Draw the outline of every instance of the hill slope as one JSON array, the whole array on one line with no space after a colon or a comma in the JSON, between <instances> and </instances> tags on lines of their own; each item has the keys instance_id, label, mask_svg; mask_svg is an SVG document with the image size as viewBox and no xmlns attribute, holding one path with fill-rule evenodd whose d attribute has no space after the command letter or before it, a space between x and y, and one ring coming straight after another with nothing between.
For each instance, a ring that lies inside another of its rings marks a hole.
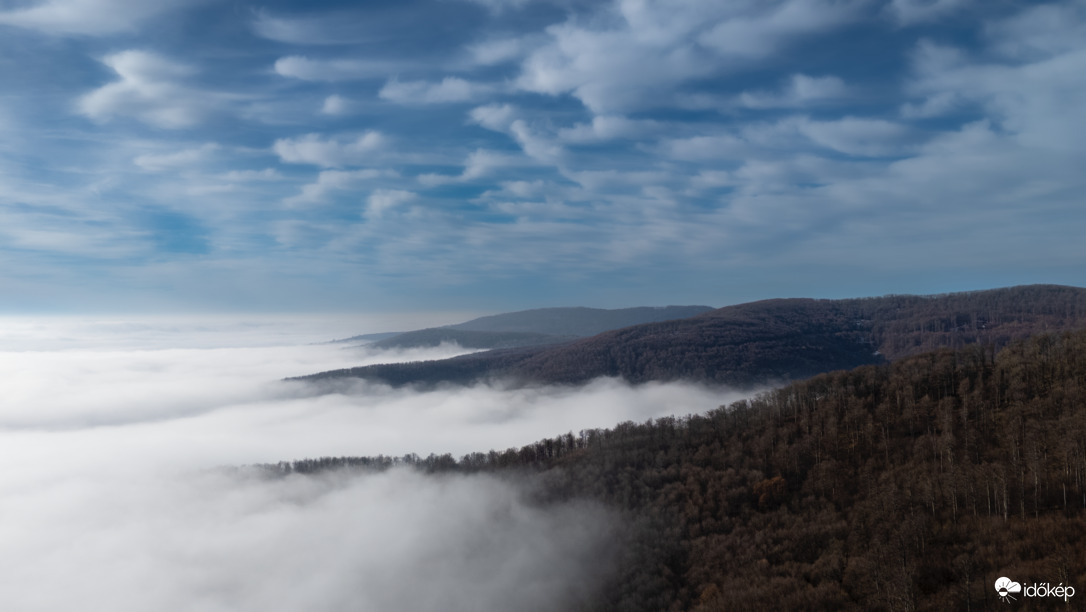
<instances>
[{"instance_id":1,"label":"hill slope","mask_svg":"<svg viewBox=\"0 0 1086 612\"><path fill-rule=\"evenodd\" d=\"M894 296L841 300L787 299L768 300L720 308L685 319L644 324L607 332L566 344L507 352L491 352L440 361L344 369L302 377L311 380L345 377L359 377L396 384L470 383L479 380L505 380L517 384L579 384L600 376L619 377L634 383L686 379L738 386L747 386L805 378L818 373L890 360L941 347L955 348L978 343L998 348L1034 333L1086 328L1086 289L1049 285L1038 285L934 296Z\"/></svg>"},{"instance_id":2,"label":"hill slope","mask_svg":"<svg viewBox=\"0 0 1086 612\"><path fill-rule=\"evenodd\" d=\"M587 337L606 331L641 324L686 318L713 310L707 306L667 306L663 307L640 307L617 309L600 309L580 307L535 309L483 317L447 327L451 329L486 332L513 332L545 334L568 337Z\"/></svg>"},{"instance_id":3,"label":"hill slope","mask_svg":"<svg viewBox=\"0 0 1086 612\"><path fill-rule=\"evenodd\" d=\"M375 348L410 348L436 346L444 342L454 342L465 348L507 348L556 344L632 325L689 317L711 310L709 306L669 306L665 307L642 307L619 309L599 309L580 307L536 309L482 317L458 324L395 334L374 343Z\"/></svg>"},{"instance_id":4,"label":"hill slope","mask_svg":"<svg viewBox=\"0 0 1086 612\"><path fill-rule=\"evenodd\" d=\"M1009 347L996 355L978 346L906 357L895 363L821 375L700 416L672 418L564 435L505 452L478 453L463 457L325 459L266 466L271 473L310 472L337 466L381 467L404 462L432 472L481 471L538 475L540 501L592 498L627 513L625 551L611 583L588 609L624 611L821 610L935 610L1004 609L992 586L996 578L1008 575L1024 585L1045 582L1078 588L1070 607L1080 607L1086 576L1086 331L1071 334L1039 336ZM1062 599L1018 600L1015 609L1067 609Z\"/></svg>"},{"instance_id":5,"label":"hill slope","mask_svg":"<svg viewBox=\"0 0 1086 612\"><path fill-rule=\"evenodd\" d=\"M401 333L375 342L370 346L383 349L401 348L432 347L445 343L454 343L466 348L482 348L486 349L537 346L561 343L577 339L577 336L560 336L548 334L528 332L494 331L481 331L450 328L430 328L421 330Z\"/></svg>"}]
</instances>

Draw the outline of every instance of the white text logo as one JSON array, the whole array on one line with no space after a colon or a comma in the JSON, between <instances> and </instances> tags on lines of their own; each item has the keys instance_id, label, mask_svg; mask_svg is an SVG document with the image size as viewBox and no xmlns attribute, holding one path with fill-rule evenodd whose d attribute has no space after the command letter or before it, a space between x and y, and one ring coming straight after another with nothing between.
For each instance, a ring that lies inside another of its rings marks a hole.
<instances>
[{"instance_id":1,"label":"white text logo","mask_svg":"<svg viewBox=\"0 0 1086 612\"><path fill-rule=\"evenodd\" d=\"M1070 586L1065 586L1061 583L1056 586L1052 586L1048 583L1035 583L1023 588L1021 584L1006 577L1001 577L995 581L995 588L1000 599L1007 603L1017 599L1014 595L1020 593L1026 597L1055 597L1062 598L1065 602L1075 595L1075 589Z\"/></svg>"}]
</instances>

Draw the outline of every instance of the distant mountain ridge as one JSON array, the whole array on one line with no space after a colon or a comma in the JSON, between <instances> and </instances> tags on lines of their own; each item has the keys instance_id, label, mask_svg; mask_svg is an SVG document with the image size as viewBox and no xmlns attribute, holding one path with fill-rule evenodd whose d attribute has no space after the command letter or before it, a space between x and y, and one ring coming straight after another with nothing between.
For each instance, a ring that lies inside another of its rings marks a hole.
<instances>
[{"instance_id":1,"label":"distant mountain ridge","mask_svg":"<svg viewBox=\"0 0 1086 612\"><path fill-rule=\"evenodd\" d=\"M637 307L618 309L603 309L580 307L534 309L482 317L463 323L447 326L452 329L493 332L514 332L546 334L565 337L592 336L607 331L641 324L686 318L711 311L711 306L690 306Z\"/></svg>"},{"instance_id":2,"label":"distant mountain ridge","mask_svg":"<svg viewBox=\"0 0 1086 612\"><path fill-rule=\"evenodd\" d=\"M736 386L750 386L801 379L823 372L892 360L942 347L955 348L978 343L996 348L1040 332L1056 332L1086 327L1086 289L1054 285L1032 285L1000 289L929 296L891 296L837 300L799 298L766 300L725 307L683 319L641 324L560 345L492 351L440 361L379 365L324 372L300 378L309 381L361 378L397 385L469 384L489 380L518 384L580 384L601 376L618 377L633 383L684 379Z\"/></svg>"},{"instance_id":3,"label":"distant mountain ridge","mask_svg":"<svg viewBox=\"0 0 1086 612\"><path fill-rule=\"evenodd\" d=\"M387 349L437 346L444 342L452 342L467 348L510 348L561 343L632 325L683 318L713 310L707 306L666 306L662 307L639 307L619 309L603 309L580 307L542 308L487 316L452 325L401 333L380 339L371 346Z\"/></svg>"}]
</instances>

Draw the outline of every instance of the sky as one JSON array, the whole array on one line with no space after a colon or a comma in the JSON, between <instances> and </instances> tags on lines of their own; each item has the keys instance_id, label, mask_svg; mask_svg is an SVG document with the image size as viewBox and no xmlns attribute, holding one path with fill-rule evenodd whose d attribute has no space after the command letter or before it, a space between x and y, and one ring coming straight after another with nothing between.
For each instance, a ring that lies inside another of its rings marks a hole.
<instances>
[{"instance_id":1,"label":"sky","mask_svg":"<svg viewBox=\"0 0 1086 612\"><path fill-rule=\"evenodd\" d=\"M434 0L430 1L0 0L0 313L64 313L504 311L543 306L721 305L771 297L836 297L970 290L1039 282L1085 285L1086 168L1086 1L1016 2L1001 0Z\"/></svg>"}]
</instances>

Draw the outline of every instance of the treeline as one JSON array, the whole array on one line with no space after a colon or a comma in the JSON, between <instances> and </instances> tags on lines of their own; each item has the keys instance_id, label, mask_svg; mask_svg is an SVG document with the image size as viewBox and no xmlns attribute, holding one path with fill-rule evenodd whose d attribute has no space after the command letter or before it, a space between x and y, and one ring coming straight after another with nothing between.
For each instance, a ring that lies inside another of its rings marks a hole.
<instances>
[{"instance_id":1,"label":"treeline","mask_svg":"<svg viewBox=\"0 0 1086 612\"><path fill-rule=\"evenodd\" d=\"M454 343L466 348L480 348L484 349L509 348L555 344L575 340L576 336L560 336L548 334L525 332L461 330L450 328L430 328L404 333L375 342L372 347L382 349L410 348L421 347L436 347L443 343Z\"/></svg>"},{"instance_id":2,"label":"treeline","mask_svg":"<svg viewBox=\"0 0 1086 612\"><path fill-rule=\"evenodd\" d=\"M581 384L602 376L617 377L633 383L684 379L738 387L751 387L805 378L824 372L878 363L940 348L959 348L977 343L1000 348L1012 341L1038 333L1086 328L1086 289L1045 285L931 296L896 296L843 300L785 299L760 301L721 308L683 319L638 325L555 346L491 352L438 361L379 365L326 372L305 377L301 380L328 380L338 378L362 378L396 386L454 384L499 381L505 384Z\"/></svg>"},{"instance_id":3,"label":"treeline","mask_svg":"<svg viewBox=\"0 0 1086 612\"><path fill-rule=\"evenodd\" d=\"M925 354L892 363L826 374L700 415L570 433L520 448L465 456L340 461L381 468L404 462L431 471L531 471L541 480L540 501L590 497L626 511L628 527L621 567L594 607L600 610L1000 610L993 584L1002 575L1023 583L1070 584L1086 596L1086 332L1038 336L996 352L980 345ZM1018 599L1016 610L1063 608L1062 599ZM267 467L277 472L322 469L306 461Z\"/></svg>"}]
</instances>

